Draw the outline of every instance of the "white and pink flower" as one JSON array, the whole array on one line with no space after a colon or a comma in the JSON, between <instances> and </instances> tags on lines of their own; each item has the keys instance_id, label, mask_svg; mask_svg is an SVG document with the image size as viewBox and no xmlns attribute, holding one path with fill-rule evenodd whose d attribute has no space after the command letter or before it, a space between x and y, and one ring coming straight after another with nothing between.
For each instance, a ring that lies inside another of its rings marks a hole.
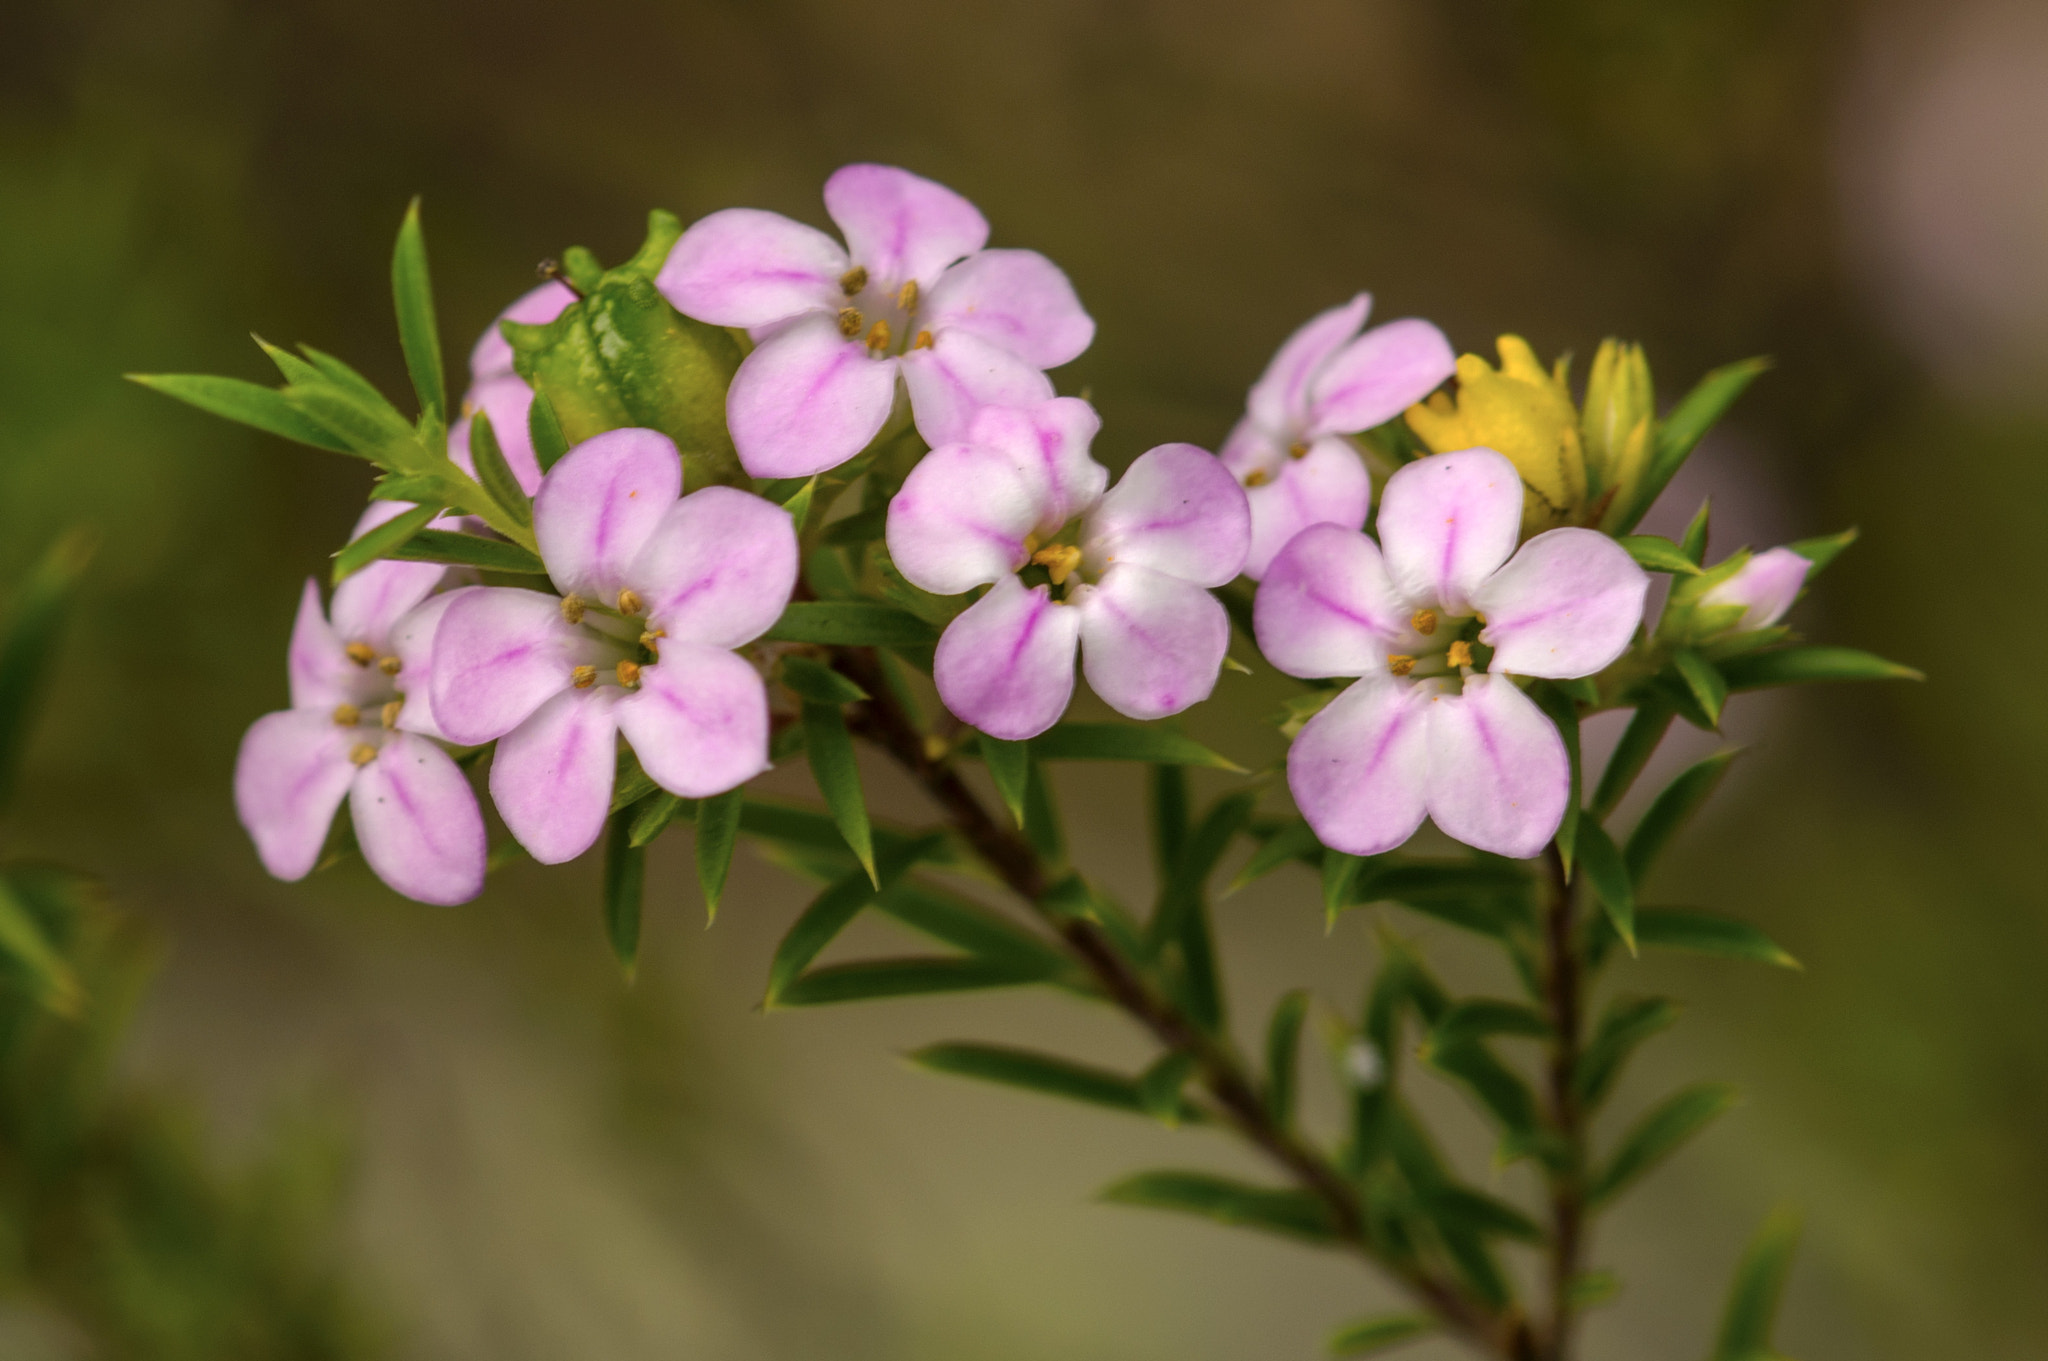
<instances>
[{"instance_id":1,"label":"white and pink flower","mask_svg":"<svg viewBox=\"0 0 2048 1361\"><path fill-rule=\"evenodd\" d=\"M1288 755L1289 784L1297 805L1324 845L1359 856L1380 853L1405 842L1428 816L1447 834L1480 849L1512 857L1533 857L1556 832L1569 799L1569 763L1560 733L1512 677L1571 679L1600 671L1628 648L1641 617L1649 578L1614 540L1592 530L1561 527L1516 546L1523 501L1522 479L1505 456L1483 447L1423 458L1394 472L1381 495L1377 543L1355 529L1327 523L1300 531L1273 560L1254 602L1257 639L1266 659L1292 676L1359 678L1304 726Z\"/></svg>"},{"instance_id":2,"label":"white and pink flower","mask_svg":"<svg viewBox=\"0 0 2048 1361\"><path fill-rule=\"evenodd\" d=\"M937 594L959 594L985 584L991 588L949 624L936 650L934 677L948 710L994 737L1016 740L1038 735L1059 719L1072 696L1076 652L1092 689L1120 713L1145 720L1180 712L1211 694L1228 645L1229 618L1209 591L1239 574L1251 533L1243 491L1213 455L1190 444L1164 444L1140 456L1111 491L1107 471L1088 454L1100 420L1083 400L1055 398L1028 408L988 407L975 418L964 440L936 448L917 465L889 507L886 535L891 557L908 581ZM1025 584L1025 571L1045 579Z\"/></svg>"},{"instance_id":3,"label":"white and pink flower","mask_svg":"<svg viewBox=\"0 0 2048 1361\"><path fill-rule=\"evenodd\" d=\"M1031 250L985 249L990 227L976 207L950 189L897 168L857 163L840 169L825 183L824 203L846 242L772 212L740 208L718 211L690 226L673 249L656 282L679 312L710 324L748 328L758 344L732 379L727 406L729 428L743 466L755 477L804 477L847 461L868 445L890 420L901 374L919 434L933 447L962 439L977 408L989 404L1028 404L1054 396L1044 371L1076 359L1092 341L1094 328L1063 272Z\"/></svg>"},{"instance_id":4,"label":"white and pink flower","mask_svg":"<svg viewBox=\"0 0 2048 1361\"><path fill-rule=\"evenodd\" d=\"M475 475L468 446L472 412L484 411L511 471L529 496L537 490L542 474L532 444L528 419L533 397L532 388L515 372L512 349L497 326L501 321L540 325L555 320L578 296L564 283L552 280L526 293L509 306L478 339L470 355L471 383L462 400L462 413L449 429L449 455L466 472Z\"/></svg>"},{"instance_id":5,"label":"white and pink flower","mask_svg":"<svg viewBox=\"0 0 2048 1361\"><path fill-rule=\"evenodd\" d=\"M1776 547L1750 557L1733 575L1701 594L1697 608L1741 606L1744 613L1726 633L1748 633L1775 625L1796 601L1812 566L1810 561L1789 547Z\"/></svg>"}]
</instances>

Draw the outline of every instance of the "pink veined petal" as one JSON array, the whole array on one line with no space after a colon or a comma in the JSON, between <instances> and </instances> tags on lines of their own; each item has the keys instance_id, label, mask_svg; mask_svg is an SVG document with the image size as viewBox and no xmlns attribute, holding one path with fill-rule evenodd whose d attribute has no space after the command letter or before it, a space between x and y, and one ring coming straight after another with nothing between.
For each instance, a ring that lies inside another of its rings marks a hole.
<instances>
[{"instance_id":1,"label":"pink veined petal","mask_svg":"<svg viewBox=\"0 0 2048 1361\"><path fill-rule=\"evenodd\" d=\"M434 591L446 577L448 569L441 564L406 562L386 559L374 561L347 577L334 590L329 609L334 633L343 645L363 641L380 655L390 653L389 638L392 625ZM393 503L372 503L372 509Z\"/></svg>"},{"instance_id":2,"label":"pink veined petal","mask_svg":"<svg viewBox=\"0 0 2048 1361\"><path fill-rule=\"evenodd\" d=\"M623 691L613 686L566 689L533 712L531 716L499 740L488 780L493 801L512 836L541 864L558 864L578 857L597 840L609 811L616 760L616 706Z\"/></svg>"},{"instance_id":3,"label":"pink veined petal","mask_svg":"<svg viewBox=\"0 0 2048 1361\"><path fill-rule=\"evenodd\" d=\"M1247 414L1234 426L1218 453L1218 457L1241 483L1254 473L1262 473L1268 481L1277 475L1286 459L1287 451L1275 435Z\"/></svg>"},{"instance_id":4,"label":"pink veined petal","mask_svg":"<svg viewBox=\"0 0 2048 1361\"><path fill-rule=\"evenodd\" d=\"M1325 436L1314 441L1302 458L1282 457L1270 481L1245 489L1251 515L1252 535L1244 573L1257 582L1266 575L1275 556L1299 533L1315 524L1331 524L1355 531L1364 525L1370 506L1370 477L1358 452L1339 437Z\"/></svg>"},{"instance_id":5,"label":"pink veined petal","mask_svg":"<svg viewBox=\"0 0 2048 1361\"><path fill-rule=\"evenodd\" d=\"M371 869L390 887L415 901L451 906L475 898L483 889L487 842L482 815L468 780L447 753L424 738L403 732L391 735L373 760L358 773L350 794L351 815L357 840Z\"/></svg>"},{"instance_id":6,"label":"pink veined petal","mask_svg":"<svg viewBox=\"0 0 2048 1361\"><path fill-rule=\"evenodd\" d=\"M335 724L328 708L280 710L258 719L245 734L238 752L233 785L238 818L250 835L267 871L286 881L302 879L314 866L334 815L357 773L348 755L356 739L352 730Z\"/></svg>"},{"instance_id":7,"label":"pink veined petal","mask_svg":"<svg viewBox=\"0 0 2048 1361\"><path fill-rule=\"evenodd\" d=\"M1462 695L1438 694L1429 706L1427 806L1430 816L1444 833L1486 852L1517 858L1537 856L1559 826L1569 798L1569 765L1562 739L1548 718L1506 676L1477 675L1466 678Z\"/></svg>"},{"instance_id":8,"label":"pink veined petal","mask_svg":"<svg viewBox=\"0 0 2048 1361\"><path fill-rule=\"evenodd\" d=\"M1698 602L1702 606L1743 605L1746 610L1732 632L1745 632L1769 627L1780 620L1796 600L1811 567L1810 561L1787 547L1775 547L1753 557L1732 576L1704 593Z\"/></svg>"},{"instance_id":9,"label":"pink veined petal","mask_svg":"<svg viewBox=\"0 0 2048 1361\"><path fill-rule=\"evenodd\" d=\"M1642 617L1649 578L1617 541L1585 528L1559 528L1534 537L1473 593L1473 604L1488 621L1479 639L1496 649L1489 670L1536 677L1574 678L1599 671L1625 652Z\"/></svg>"},{"instance_id":10,"label":"pink veined petal","mask_svg":"<svg viewBox=\"0 0 2048 1361\"><path fill-rule=\"evenodd\" d=\"M478 382L514 375L513 352L498 326L498 322L509 321L525 324L543 324L553 321L577 299L575 293L564 283L551 280L521 296L489 326L474 346L470 358L471 379Z\"/></svg>"},{"instance_id":11,"label":"pink veined petal","mask_svg":"<svg viewBox=\"0 0 2048 1361\"><path fill-rule=\"evenodd\" d=\"M391 680L405 700L396 725L398 729L438 740L448 740L433 717L431 698L433 647L442 618L451 605L468 594L488 588L470 586L432 596L401 618L391 631L390 645L393 654L399 658L401 668Z\"/></svg>"},{"instance_id":12,"label":"pink veined petal","mask_svg":"<svg viewBox=\"0 0 2048 1361\"><path fill-rule=\"evenodd\" d=\"M1024 539L1047 521L1050 500L1041 470L999 448L973 442L939 445L916 464L889 505L885 536L891 560L910 582L930 592L951 595L1003 578L1024 566L1030 555Z\"/></svg>"},{"instance_id":13,"label":"pink veined petal","mask_svg":"<svg viewBox=\"0 0 2048 1361\"><path fill-rule=\"evenodd\" d=\"M490 741L510 731L554 695L572 685L574 668L593 647L577 628L563 621L557 597L529 590L492 587L466 591L447 607L434 638L429 694L433 718L450 740L467 745Z\"/></svg>"},{"instance_id":14,"label":"pink veined petal","mask_svg":"<svg viewBox=\"0 0 2048 1361\"><path fill-rule=\"evenodd\" d=\"M493 433L508 465L523 490L531 497L538 491L543 477L532 445L529 416L534 394L524 381L513 375L476 383L465 397L465 406L481 410L489 416ZM451 457L473 477L475 473L468 445L470 419L465 417L450 429ZM454 443L459 429L461 441L459 448Z\"/></svg>"},{"instance_id":15,"label":"pink veined petal","mask_svg":"<svg viewBox=\"0 0 2048 1361\"><path fill-rule=\"evenodd\" d=\"M639 688L620 699L615 710L618 727L632 746L648 776L669 792L688 798L702 798L730 790L768 769L768 700L761 675L744 659L722 648L664 641L659 663L641 670Z\"/></svg>"},{"instance_id":16,"label":"pink veined petal","mask_svg":"<svg viewBox=\"0 0 2048 1361\"><path fill-rule=\"evenodd\" d=\"M943 272L916 320L933 329L958 328L1004 349L1042 370L1058 367L1078 357L1092 342L1096 325L1084 310L1065 274L1045 256L1031 250L1001 249L979 251Z\"/></svg>"},{"instance_id":17,"label":"pink veined petal","mask_svg":"<svg viewBox=\"0 0 2048 1361\"><path fill-rule=\"evenodd\" d=\"M966 331L951 329L937 331L932 346L908 350L900 359L917 430L931 447L968 439L975 416L986 406L1028 407L1051 400L1055 394L1052 383L1039 369L1008 351Z\"/></svg>"},{"instance_id":18,"label":"pink veined petal","mask_svg":"<svg viewBox=\"0 0 2048 1361\"><path fill-rule=\"evenodd\" d=\"M1100 428L1100 417L1088 403L1079 398L1057 397L1028 407L984 406L973 418L965 442L997 449L1009 455L1022 467L1039 471L1045 486L1044 507L1037 528L1045 536L1057 532L1068 520L1096 504L1108 483L1108 470L1092 458L1089 447Z\"/></svg>"},{"instance_id":19,"label":"pink veined petal","mask_svg":"<svg viewBox=\"0 0 2048 1361\"><path fill-rule=\"evenodd\" d=\"M1040 734L1058 720L1071 698L1079 630L1078 610L1052 601L1046 586L1026 590L1016 576L1006 575L948 626L936 649L934 675L939 694L950 712L990 735L1007 740L1021 740Z\"/></svg>"},{"instance_id":20,"label":"pink veined petal","mask_svg":"<svg viewBox=\"0 0 2048 1361\"><path fill-rule=\"evenodd\" d=\"M1391 643L1412 637L1410 607L1394 591L1378 547L1361 532L1335 525L1318 525L1303 531L1274 560L1254 599L1254 627L1261 653L1280 671L1303 678L1383 674Z\"/></svg>"},{"instance_id":21,"label":"pink veined petal","mask_svg":"<svg viewBox=\"0 0 2048 1361\"><path fill-rule=\"evenodd\" d=\"M651 429L626 428L603 432L572 448L550 471L534 501L534 531L541 556L557 589L611 606L628 580L628 569L680 495L683 479L681 460L671 439Z\"/></svg>"},{"instance_id":22,"label":"pink veined petal","mask_svg":"<svg viewBox=\"0 0 2048 1361\"><path fill-rule=\"evenodd\" d=\"M645 602L649 624L666 631L669 639L731 649L753 640L775 623L788 603L798 575L798 543L790 512L756 495L725 486L709 486L673 503L628 568L627 581Z\"/></svg>"},{"instance_id":23,"label":"pink veined petal","mask_svg":"<svg viewBox=\"0 0 2048 1361\"><path fill-rule=\"evenodd\" d=\"M329 710L337 704L356 701L369 685L361 668L345 655L344 643L327 621L317 583L309 577L304 586L288 649L288 673L292 708Z\"/></svg>"},{"instance_id":24,"label":"pink veined petal","mask_svg":"<svg viewBox=\"0 0 2048 1361\"><path fill-rule=\"evenodd\" d=\"M1409 840L1423 820L1430 767L1428 710L1434 688L1395 679L1382 672L1356 681L1304 726L1288 752L1288 784L1297 806L1324 845L1351 855L1371 855L1390 850Z\"/></svg>"},{"instance_id":25,"label":"pink veined petal","mask_svg":"<svg viewBox=\"0 0 2048 1361\"><path fill-rule=\"evenodd\" d=\"M841 464L862 451L886 423L895 399L897 360L870 356L861 340L844 337L833 314L798 319L765 339L742 362L728 390L728 423L740 461L756 477L805 477Z\"/></svg>"},{"instance_id":26,"label":"pink veined petal","mask_svg":"<svg viewBox=\"0 0 2048 1361\"><path fill-rule=\"evenodd\" d=\"M1522 482L1513 464L1493 449L1477 448L1420 458L1392 474L1383 492L1377 525L1378 535L1393 582L1400 593L1418 604L1436 604L1455 616L1472 613L1471 594L1512 555L1519 535L1523 497Z\"/></svg>"},{"instance_id":27,"label":"pink veined petal","mask_svg":"<svg viewBox=\"0 0 2048 1361\"><path fill-rule=\"evenodd\" d=\"M1307 425L1309 388L1321 366L1360 330L1371 307L1371 295L1362 292L1347 303L1325 311L1310 319L1284 342L1248 395L1248 412L1271 431L1301 432Z\"/></svg>"},{"instance_id":28,"label":"pink veined petal","mask_svg":"<svg viewBox=\"0 0 2048 1361\"><path fill-rule=\"evenodd\" d=\"M852 265L845 251L825 233L772 212L735 207L713 213L693 224L678 240L656 278L656 286L681 313L713 325L751 327L775 322L810 310L836 310L845 298L839 282Z\"/></svg>"},{"instance_id":29,"label":"pink veined petal","mask_svg":"<svg viewBox=\"0 0 2048 1361\"><path fill-rule=\"evenodd\" d=\"M1079 614L1082 669L1093 691L1118 712L1135 719L1155 719L1180 712L1207 698L1214 689L1229 642L1229 616L1209 592L1180 578L1129 562L1112 567L1096 585L1083 591L1073 610Z\"/></svg>"},{"instance_id":30,"label":"pink veined petal","mask_svg":"<svg viewBox=\"0 0 2048 1361\"><path fill-rule=\"evenodd\" d=\"M1175 443L1158 446L1139 456L1087 517L1081 535L1081 546L1092 564L1132 564L1169 574L1199 586L1221 586L1241 572L1251 538L1251 515L1243 488L1214 456L1194 445Z\"/></svg>"},{"instance_id":31,"label":"pink veined petal","mask_svg":"<svg viewBox=\"0 0 2048 1361\"><path fill-rule=\"evenodd\" d=\"M1412 318L1399 320L1369 330L1334 354L1315 376L1309 388L1308 436L1359 432L1380 425L1422 399L1451 376L1455 368L1455 354L1443 333L1430 322Z\"/></svg>"},{"instance_id":32,"label":"pink veined petal","mask_svg":"<svg viewBox=\"0 0 2048 1361\"><path fill-rule=\"evenodd\" d=\"M986 220L970 202L947 187L896 167L871 164L850 164L833 173L822 191L827 211L843 233L853 262L866 268L871 280L894 287L912 279L929 291L947 265L984 247L989 230Z\"/></svg>"}]
</instances>

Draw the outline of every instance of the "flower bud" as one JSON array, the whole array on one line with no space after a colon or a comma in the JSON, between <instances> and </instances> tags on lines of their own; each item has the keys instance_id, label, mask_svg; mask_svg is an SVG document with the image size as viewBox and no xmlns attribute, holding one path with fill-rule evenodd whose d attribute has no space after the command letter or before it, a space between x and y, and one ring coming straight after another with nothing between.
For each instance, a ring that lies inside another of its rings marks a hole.
<instances>
[{"instance_id":1,"label":"flower bud","mask_svg":"<svg viewBox=\"0 0 2048 1361\"><path fill-rule=\"evenodd\" d=\"M1478 355L1461 355L1456 364L1457 398L1440 393L1406 411L1407 424L1434 454L1481 446L1496 450L1513 462L1525 486L1523 537L1577 521L1589 494L1586 461L1580 440L1578 415L1565 382L1566 361L1560 360L1554 371L1546 372L1527 342L1509 334L1496 341L1501 363L1498 371Z\"/></svg>"},{"instance_id":2,"label":"flower bud","mask_svg":"<svg viewBox=\"0 0 2048 1361\"><path fill-rule=\"evenodd\" d=\"M1607 496L1611 502L1627 502L1646 469L1655 417L1654 387L1642 346L1609 338L1602 341L1590 370L1583 405L1580 429L1589 482L1589 495L1596 500Z\"/></svg>"},{"instance_id":3,"label":"flower bud","mask_svg":"<svg viewBox=\"0 0 2048 1361\"><path fill-rule=\"evenodd\" d=\"M1744 633L1766 628L1778 622L1795 602L1811 566L1809 560L1787 547L1776 547L1750 558L1731 576L1705 592L1699 600L1700 608L1742 606L1743 613L1728 633Z\"/></svg>"}]
</instances>

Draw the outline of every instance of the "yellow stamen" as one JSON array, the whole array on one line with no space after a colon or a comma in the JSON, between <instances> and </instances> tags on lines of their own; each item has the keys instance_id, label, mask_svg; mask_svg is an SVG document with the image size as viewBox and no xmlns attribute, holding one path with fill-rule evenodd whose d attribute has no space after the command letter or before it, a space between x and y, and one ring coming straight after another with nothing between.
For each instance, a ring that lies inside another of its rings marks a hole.
<instances>
[{"instance_id":1,"label":"yellow stamen","mask_svg":"<svg viewBox=\"0 0 2048 1361\"><path fill-rule=\"evenodd\" d=\"M1449 665L1455 667L1466 667L1472 664L1473 658L1470 644L1462 639L1451 643L1446 655L1446 660Z\"/></svg>"},{"instance_id":2,"label":"yellow stamen","mask_svg":"<svg viewBox=\"0 0 2048 1361\"><path fill-rule=\"evenodd\" d=\"M387 676L395 676L402 668L401 659L394 655L388 655L378 659L378 669Z\"/></svg>"},{"instance_id":3,"label":"yellow stamen","mask_svg":"<svg viewBox=\"0 0 2048 1361\"><path fill-rule=\"evenodd\" d=\"M1246 475L1243 481L1243 485L1248 488L1258 487L1266 484L1271 480L1270 475L1263 469L1255 469Z\"/></svg>"},{"instance_id":4,"label":"yellow stamen","mask_svg":"<svg viewBox=\"0 0 2048 1361\"><path fill-rule=\"evenodd\" d=\"M859 293L867 285L868 275L864 266L856 265L840 277L839 283L844 295L850 298Z\"/></svg>"},{"instance_id":5,"label":"yellow stamen","mask_svg":"<svg viewBox=\"0 0 2048 1361\"><path fill-rule=\"evenodd\" d=\"M577 595L572 593L561 598L560 611L564 621L572 625L580 623L584 616L587 604Z\"/></svg>"},{"instance_id":6,"label":"yellow stamen","mask_svg":"<svg viewBox=\"0 0 2048 1361\"><path fill-rule=\"evenodd\" d=\"M917 335L912 348L917 349L928 349L933 347L934 341L932 332L928 330L920 330Z\"/></svg>"},{"instance_id":7,"label":"yellow stamen","mask_svg":"<svg viewBox=\"0 0 2048 1361\"><path fill-rule=\"evenodd\" d=\"M667 636L665 630L659 629L645 631L639 636L638 643L644 648L658 653L658 647L657 640Z\"/></svg>"},{"instance_id":8,"label":"yellow stamen","mask_svg":"<svg viewBox=\"0 0 2048 1361\"><path fill-rule=\"evenodd\" d=\"M1416 664L1416 658L1412 656L1403 654L1396 654L1388 656L1388 665L1390 673L1395 676L1406 676L1412 672Z\"/></svg>"},{"instance_id":9,"label":"yellow stamen","mask_svg":"<svg viewBox=\"0 0 2048 1361\"><path fill-rule=\"evenodd\" d=\"M572 682L575 688L582 689L589 689L595 685L597 677L597 667L590 665L579 665L572 671Z\"/></svg>"},{"instance_id":10,"label":"yellow stamen","mask_svg":"<svg viewBox=\"0 0 2048 1361\"><path fill-rule=\"evenodd\" d=\"M403 697L384 704L380 716L382 726L386 729L394 729L404 703Z\"/></svg>"},{"instance_id":11,"label":"yellow stamen","mask_svg":"<svg viewBox=\"0 0 2048 1361\"><path fill-rule=\"evenodd\" d=\"M904 283L899 293L898 300L898 305L901 310L907 313L915 312L920 298L919 287L915 279Z\"/></svg>"},{"instance_id":12,"label":"yellow stamen","mask_svg":"<svg viewBox=\"0 0 2048 1361\"><path fill-rule=\"evenodd\" d=\"M349 659L359 666L368 666L376 657L375 651L367 644L359 641L350 643L345 647L345 652Z\"/></svg>"},{"instance_id":13,"label":"yellow stamen","mask_svg":"<svg viewBox=\"0 0 2048 1361\"><path fill-rule=\"evenodd\" d=\"M872 352L878 353L887 349L890 343L890 329L886 320L877 320L869 331L865 340L866 347Z\"/></svg>"},{"instance_id":14,"label":"yellow stamen","mask_svg":"<svg viewBox=\"0 0 2048 1361\"><path fill-rule=\"evenodd\" d=\"M1415 611L1411 618L1411 627L1418 633L1426 637L1433 635L1438 626L1438 617L1435 611L1426 608Z\"/></svg>"},{"instance_id":15,"label":"yellow stamen","mask_svg":"<svg viewBox=\"0 0 2048 1361\"><path fill-rule=\"evenodd\" d=\"M622 614L630 617L640 615L645 609L645 605L641 597L630 588L624 588L618 593L618 609Z\"/></svg>"},{"instance_id":16,"label":"yellow stamen","mask_svg":"<svg viewBox=\"0 0 2048 1361\"><path fill-rule=\"evenodd\" d=\"M347 727L356 725L360 719L360 712L356 705L343 703L336 706L333 712L333 720L337 725Z\"/></svg>"},{"instance_id":17,"label":"yellow stamen","mask_svg":"<svg viewBox=\"0 0 2048 1361\"><path fill-rule=\"evenodd\" d=\"M838 317L839 328L843 336L851 338L859 334L864 322L863 314L856 308L848 307L840 310Z\"/></svg>"},{"instance_id":18,"label":"yellow stamen","mask_svg":"<svg viewBox=\"0 0 2048 1361\"><path fill-rule=\"evenodd\" d=\"M376 749L367 743L358 743L352 749L349 754L351 762L357 766L362 766L367 764L376 757Z\"/></svg>"},{"instance_id":19,"label":"yellow stamen","mask_svg":"<svg viewBox=\"0 0 2048 1361\"><path fill-rule=\"evenodd\" d=\"M935 762L944 757L947 751L947 742L936 734L928 734L923 739L922 748L926 760Z\"/></svg>"},{"instance_id":20,"label":"yellow stamen","mask_svg":"<svg viewBox=\"0 0 2048 1361\"><path fill-rule=\"evenodd\" d=\"M1309 444L1298 441L1290 445L1288 452L1291 457L1298 460L1306 456L1310 450Z\"/></svg>"},{"instance_id":21,"label":"yellow stamen","mask_svg":"<svg viewBox=\"0 0 2048 1361\"><path fill-rule=\"evenodd\" d=\"M1031 562L1047 567L1052 585L1062 585L1068 576L1080 565L1083 555L1078 547L1071 545L1054 545L1039 551L1033 555Z\"/></svg>"},{"instance_id":22,"label":"yellow stamen","mask_svg":"<svg viewBox=\"0 0 2048 1361\"><path fill-rule=\"evenodd\" d=\"M637 687L640 678L641 668L639 664L630 660L620 660L616 666L616 674L621 685L631 689Z\"/></svg>"}]
</instances>

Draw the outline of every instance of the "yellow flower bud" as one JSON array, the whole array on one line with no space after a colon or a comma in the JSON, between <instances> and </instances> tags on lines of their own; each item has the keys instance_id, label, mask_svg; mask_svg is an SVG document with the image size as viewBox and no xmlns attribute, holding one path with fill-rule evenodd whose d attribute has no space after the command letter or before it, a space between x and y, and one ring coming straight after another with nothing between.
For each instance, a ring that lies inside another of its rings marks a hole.
<instances>
[{"instance_id":1,"label":"yellow flower bud","mask_svg":"<svg viewBox=\"0 0 2048 1361\"><path fill-rule=\"evenodd\" d=\"M1437 393L1426 404L1410 407L1405 416L1411 429L1434 454L1481 446L1499 451L1515 465L1525 485L1523 532L1525 536L1575 521L1588 498L1587 467L1579 433L1579 416L1565 382L1565 360L1547 372L1526 342L1509 334L1496 341L1501 363L1497 370L1478 355L1461 355L1456 364L1457 396Z\"/></svg>"}]
</instances>

